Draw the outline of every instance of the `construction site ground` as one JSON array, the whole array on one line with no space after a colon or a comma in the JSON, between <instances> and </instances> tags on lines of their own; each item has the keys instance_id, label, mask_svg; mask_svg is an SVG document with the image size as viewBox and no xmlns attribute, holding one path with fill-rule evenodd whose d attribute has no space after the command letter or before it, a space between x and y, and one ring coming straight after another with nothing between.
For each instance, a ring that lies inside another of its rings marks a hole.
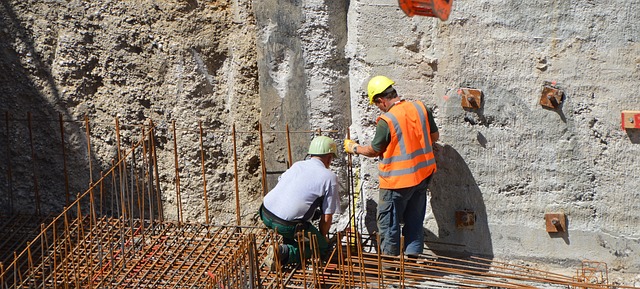
<instances>
[{"instance_id":1,"label":"construction site ground","mask_svg":"<svg viewBox=\"0 0 640 289\"><path fill-rule=\"evenodd\" d=\"M239 217L236 224L216 225L206 222L191 222L182 220L165 220L157 186L155 127L151 124L142 129L129 149L122 149L112 167L100 174L88 189L69 202L59 214L16 214L0 216L3 221L0 225L0 289L17 288L626 288L608 282L608 270L604 262L586 261L570 275L559 274L529 266L472 255L459 256L429 253L418 259L409 259L404 256L386 256L379 254L377 234L360 234L357 227L352 226L331 234L334 246L329 261L321 260L315 246L317 241L309 235L312 251L311 258L302 260L301 264L289 265L272 271L264 263L268 247L276 248L282 241L276 233L259 225L241 226ZM176 215L182 216L182 208L178 205ZM180 190L177 188L175 197L180 200ZM239 211L240 201L236 196L236 203Z\"/></svg>"}]
</instances>

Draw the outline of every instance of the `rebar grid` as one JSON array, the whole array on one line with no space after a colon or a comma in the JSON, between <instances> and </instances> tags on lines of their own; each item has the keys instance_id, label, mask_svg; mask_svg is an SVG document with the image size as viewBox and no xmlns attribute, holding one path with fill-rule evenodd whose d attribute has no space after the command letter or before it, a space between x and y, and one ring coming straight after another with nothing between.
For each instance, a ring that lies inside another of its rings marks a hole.
<instances>
[{"instance_id":1,"label":"rebar grid","mask_svg":"<svg viewBox=\"0 0 640 289\"><path fill-rule=\"evenodd\" d=\"M139 138L125 150L120 135L120 125L116 119L117 158L113 160L111 167L94 180L92 171L89 189L72 200L67 192L67 205L59 215L41 226L36 237L28 241L21 252L4 252L1 260L10 260L0 264L0 289L17 288L318 288L384 288L391 285L401 288L412 287L451 288L520 288L555 285L564 288L613 288L605 282L593 282L590 266L583 267L581 276L575 278L475 257L459 259L442 256L424 256L418 260L410 260L402 256L382 256L378 252L376 236L359 235L355 220L355 198L349 200L349 227L335 234L335 246L329 262L320 259L316 240L310 235L312 257L272 272L262 264L269 246L277 247L282 241L275 233L262 227L240 226L240 205L237 180L237 157L234 126L232 131L236 212L236 226L216 226L209 224L207 197L204 198L206 224L184 222L180 192L180 167L175 123L172 124L176 188L176 222L165 221L160 198L154 123L138 127ZM262 138L263 131L260 125L260 160L262 175L262 191L265 192L265 179L266 171ZM40 213L38 180L34 178L36 216ZM202 139L203 131L200 123L200 160L204 163ZM202 164L203 190L207 195L205 168ZM353 171L348 161L349 183L353 186ZM85 117L88 138L90 125ZM286 136L289 147L289 130L287 126ZM289 163L292 149L288 147ZM11 165L7 174L11 180ZM615 288L634 288L616 285ZM88 153L92 150L88 139Z\"/></svg>"},{"instance_id":2,"label":"rebar grid","mask_svg":"<svg viewBox=\"0 0 640 289\"><path fill-rule=\"evenodd\" d=\"M43 250L42 262L25 264L26 268L13 280L2 279L1 288L372 288L386 288L386 286L444 288L534 288L555 285L559 288L613 288L613 285L576 282L572 277L475 257L461 259L430 255L423 256L419 259L408 259L403 256L384 256L376 253L375 243L362 241L374 239L349 232L337 232L330 260L322 261L317 252L317 242L311 238L313 257L300 264L289 265L272 272L263 264L268 246L276 246L283 241L274 232L262 227L220 226L174 222L156 222L134 220L132 228L131 221L120 218L101 218L89 229L90 218L83 217L72 221L67 219L62 224L64 228Z\"/></svg>"},{"instance_id":3,"label":"rebar grid","mask_svg":"<svg viewBox=\"0 0 640 289\"><path fill-rule=\"evenodd\" d=\"M243 262L226 265L217 274L210 274L209 286L213 288L386 288L391 285L400 288L575 288L634 288L625 286L576 281L572 277L527 267L510 264L472 256L464 259L430 255L422 256L418 259L408 259L403 256L384 256L377 254L372 244L356 243L349 243L349 240L366 240L357 235L338 231L336 245L329 262L321 261L317 253L316 246L312 246L313 257L296 265L289 265L272 272L252 263L259 261L251 259ZM263 251L260 244L255 251L248 250L253 243L249 237L242 249L235 252L248 256ZM260 275L251 278L262 280L260 284L238 277L250 271L257 266ZM276 240L273 238L265 238L262 240ZM243 260L239 255L235 260ZM270 247L275 244L265 244Z\"/></svg>"}]
</instances>

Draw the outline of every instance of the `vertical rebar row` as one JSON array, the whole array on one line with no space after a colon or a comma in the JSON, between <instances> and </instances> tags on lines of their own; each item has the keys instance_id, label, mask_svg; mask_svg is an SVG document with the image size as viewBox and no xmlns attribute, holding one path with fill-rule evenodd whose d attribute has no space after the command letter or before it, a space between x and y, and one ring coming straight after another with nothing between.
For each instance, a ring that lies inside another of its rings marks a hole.
<instances>
[{"instance_id":1,"label":"vertical rebar row","mask_svg":"<svg viewBox=\"0 0 640 289\"><path fill-rule=\"evenodd\" d=\"M26 271L28 280L31 280L31 278L30 278L33 274L33 268L34 268L33 264L33 260L31 252L31 242L27 241L26 245L27 255L27 265L28 267Z\"/></svg>"},{"instance_id":2,"label":"vertical rebar row","mask_svg":"<svg viewBox=\"0 0 640 289\"><path fill-rule=\"evenodd\" d=\"M92 203L92 212L93 210L92 217L88 220L90 220L90 232L88 238L88 245L89 250L88 255L87 273L87 277L88 289L93 289L93 275L95 271L93 270L94 258L94 242L97 236L94 232L97 227L97 220L95 215L94 207ZM90 194L93 195L93 189ZM90 198L93 200L93 197Z\"/></svg>"},{"instance_id":3,"label":"vertical rebar row","mask_svg":"<svg viewBox=\"0 0 640 289\"><path fill-rule=\"evenodd\" d=\"M54 288L63 283L65 288L72 284L77 288L85 286L81 284L93 283L92 270L86 270L84 264L93 264L92 244L95 240L93 236L94 225L97 221L94 192L95 186L100 186L100 199L103 200L104 188L104 181L110 177L114 180L111 184L116 184L115 179L121 179L120 185L115 186L113 192L117 196L120 191L120 197L125 198L123 193L128 186L126 181L122 182L127 176L116 177L116 173L124 168L120 164L127 161L126 156L122 154L117 166L114 161L114 164L105 177L104 173L99 183L93 184L83 195L79 194L73 202L63 209L63 213L47 227L41 226L39 236L27 244L27 248L21 253L14 252L14 261L11 265L14 277L14 284L30 284L35 287L38 283L44 284L48 282ZM142 161L135 155L135 145L131 151L131 171L124 171L130 175L130 191L127 195L129 199L129 228L136 228L131 221L135 213L133 207L135 200L140 198L139 174L144 174L144 170L138 170L135 164ZM63 219L61 239L57 237L58 230L57 221ZM119 235L122 241L125 236L121 223ZM77 215L70 220L68 214L75 209ZM138 228L138 232L144 233L144 226L142 222ZM7 277L4 266L1 274L3 281ZM50 227L52 239L51 245L49 245L48 236ZM83 212L83 202L87 205L88 213ZM121 217L124 221L127 214L123 209ZM62 266L57 266L58 259L62 262ZM130 250L130 254L136 254L135 250ZM84 225L85 219L88 223L88 228ZM32 250L37 246L41 247L36 251ZM46 275L48 267L51 273ZM132 239L137 234L131 233ZM137 204L139 208L143 204ZM122 207L126 208L122 202ZM49 251L51 255L47 256Z\"/></svg>"},{"instance_id":4,"label":"vertical rebar row","mask_svg":"<svg viewBox=\"0 0 640 289\"><path fill-rule=\"evenodd\" d=\"M69 205L70 201L69 182L67 167L66 153L64 128L63 117L61 113L59 113L59 119L61 138L62 157L63 165L64 180L65 188L65 192L66 200L65 205Z\"/></svg>"},{"instance_id":5,"label":"vertical rebar row","mask_svg":"<svg viewBox=\"0 0 640 289\"><path fill-rule=\"evenodd\" d=\"M291 146L290 135L289 125L287 122L286 127L286 132L287 150L288 159L287 168L288 168L293 165L292 152Z\"/></svg>"},{"instance_id":6,"label":"vertical rebar row","mask_svg":"<svg viewBox=\"0 0 640 289\"><path fill-rule=\"evenodd\" d=\"M80 274L80 270L81 266L84 261L86 247L82 241L84 237L84 226L80 194L75 198L79 201L76 202L77 206L77 216L75 221L76 225L75 227L76 235L76 242L73 250L75 258L74 261L74 268L73 272L75 276L74 278L77 289L81 283Z\"/></svg>"},{"instance_id":7,"label":"vertical rebar row","mask_svg":"<svg viewBox=\"0 0 640 289\"><path fill-rule=\"evenodd\" d=\"M125 174L129 173L127 177L129 188L129 192L128 197L129 201L128 206L129 204L129 212L130 212L128 220L129 220L129 224L131 235L130 237L132 241L134 237L134 221L135 213L134 208L136 208L135 203L137 194L138 196L137 188L135 185L136 181L135 166L136 157L135 151L135 147L133 144L130 151L131 153L131 161L129 165L129 172L125 171ZM127 158L125 155L124 163L126 163ZM132 249L135 250L135 246L133 246Z\"/></svg>"},{"instance_id":8,"label":"vertical rebar row","mask_svg":"<svg viewBox=\"0 0 640 289\"><path fill-rule=\"evenodd\" d=\"M32 174L34 187L35 200L35 207L36 209L35 214L39 216L41 212L40 209L40 195L37 175L36 170L37 165L36 164L35 148L34 148L32 128L32 117L31 112L28 112L28 124L29 136L31 152Z\"/></svg>"},{"instance_id":9,"label":"vertical rebar row","mask_svg":"<svg viewBox=\"0 0 640 289\"><path fill-rule=\"evenodd\" d=\"M380 233L376 233L376 251L378 270L378 280L379 288L384 288L384 276L382 273L383 266L382 263L382 257L380 245L381 241Z\"/></svg>"},{"instance_id":10,"label":"vertical rebar row","mask_svg":"<svg viewBox=\"0 0 640 289\"><path fill-rule=\"evenodd\" d=\"M111 189L110 191L112 192L111 197L111 212L112 217L117 217L121 215L120 212L120 195L118 194L117 177L114 169L114 171L110 174L111 176ZM116 168L116 163L115 159L113 160L112 161L112 168Z\"/></svg>"},{"instance_id":11,"label":"vertical rebar row","mask_svg":"<svg viewBox=\"0 0 640 289\"><path fill-rule=\"evenodd\" d=\"M335 264L335 270L337 270L338 277L338 281L337 283L341 289L346 287L344 280L345 280L344 262L342 246L342 233L339 231L335 234L336 240L335 248L333 253L337 258L337 264Z\"/></svg>"},{"instance_id":12,"label":"vertical rebar row","mask_svg":"<svg viewBox=\"0 0 640 289\"><path fill-rule=\"evenodd\" d=\"M150 220L150 224L153 225L154 223L154 215L153 196L152 198L153 190L153 170L151 166L151 160L150 151L148 147L150 143L147 138L146 131L146 127L143 123L142 128L142 141L143 165L144 169L143 178L143 185L146 184L144 187L146 191L146 197L149 203L149 211L148 218ZM148 219L144 217L145 216L144 207L142 214L141 212L142 219ZM143 191L143 199L145 197Z\"/></svg>"},{"instance_id":13,"label":"vertical rebar row","mask_svg":"<svg viewBox=\"0 0 640 289\"><path fill-rule=\"evenodd\" d=\"M8 203L8 210L9 214L13 215L14 211L14 207L13 200L14 202L13 190L12 163L11 144L10 140L12 139L10 134L9 121L9 112L5 112L6 136L6 154L7 176L7 181Z\"/></svg>"},{"instance_id":14,"label":"vertical rebar row","mask_svg":"<svg viewBox=\"0 0 640 289\"><path fill-rule=\"evenodd\" d=\"M22 284L22 276L20 271L16 264L18 263L18 256L16 252L14 252L14 267L13 274L14 284Z\"/></svg>"},{"instance_id":15,"label":"vertical rebar row","mask_svg":"<svg viewBox=\"0 0 640 289\"><path fill-rule=\"evenodd\" d=\"M134 164L134 167L136 167L135 179L136 189L136 200L138 204L138 219L143 220L147 219L145 216L145 201L146 203L145 194L146 186L143 184L146 180L145 176L147 167L144 164L147 162L145 160L146 156L144 153L144 141L141 144L143 153L139 154L142 164L138 169ZM145 226L144 220L139 225L141 231L141 235L144 236ZM137 158L134 157L133 163L136 164L138 163ZM142 140L145 139L143 134ZM141 130L144 131L144 128Z\"/></svg>"},{"instance_id":16,"label":"vertical rebar row","mask_svg":"<svg viewBox=\"0 0 640 289\"><path fill-rule=\"evenodd\" d=\"M358 256L358 260L363 260L364 258L363 250L362 245L362 240L361 236L357 230L354 234L356 235L356 245ZM360 288L365 288L368 283L367 279L367 275L365 272L365 264L362 263L364 262L358 262L358 266L360 270L361 283Z\"/></svg>"},{"instance_id":17,"label":"vertical rebar row","mask_svg":"<svg viewBox=\"0 0 640 289\"><path fill-rule=\"evenodd\" d=\"M60 235L63 255L61 257L61 267L63 271L62 273L65 286L67 286L70 282L67 270L70 266L69 261L71 244L69 243L71 238L69 232L69 224L67 214L67 207L65 207L63 211L63 228L64 232Z\"/></svg>"},{"instance_id":18,"label":"vertical rebar row","mask_svg":"<svg viewBox=\"0 0 640 289\"><path fill-rule=\"evenodd\" d=\"M52 281L54 289L57 288L57 274L58 258L57 241L58 243L57 234L58 234L57 227L57 223L55 220L52 224L52 237L53 235L52 242L52 246L53 250L51 250L53 267L51 275L52 275Z\"/></svg>"},{"instance_id":19,"label":"vertical rebar row","mask_svg":"<svg viewBox=\"0 0 640 289\"><path fill-rule=\"evenodd\" d=\"M339 232L337 249L338 266L331 270L324 265L319 254L317 237L308 232L308 245L304 239L298 238L302 259L299 268L286 267L286 274L279 268L275 273L259 267L258 258L266 246L278 249L275 238L264 237L262 245L256 245L256 236L239 225L219 228L211 238L209 225L185 224L182 219L181 201L178 208L179 223L164 223L145 231L145 195L149 195L150 208L152 204L152 182L157 182L155 197L160 195L153 133L149 134L149 154L145 147L146 138L143 127L141 142L133 145L125 152L121 151L119 124L116 118L118 157L111 168L83 194L78 195L49 226L41 225L39 236L28 244L22 253L13 252L13 262L7 266L0 264L0 289L8 288L8 279L13 278L13 287L48 288L126 288L159 287L175 288L203 283L203 278L218 279L219 283L227 288L261 288L263 284L277 284L281 287L314 287L336 285L342 288L370 288L367 278L377 271L378 287L393 283L401 287L416 286L427 280L453 287L481 287L520 288L526 286L518 281L560 284L588 288L611 288L606 285L593 285L513 266L500 265L492 260L488 262L441 257L426 264L413 263L403 255L382 257L378 237L376 255L364 251L363 237L354 225L348 229L344 248ZM96 218L94 188L100 185L100 203L105 193L119 199L118 218ZM233 126L234 172L236 184L236 204L238 223L239 217L236 132ZM179 179L178 147L174 120L173 126L176 179ZM206 187L204 159L203 129L200 124L200 149L204 182ZM262 133L260 129L263 188L266 184ZM112 190L103 190L108 179L112 179ZM64 157L64 124L60 118ZM201 274L210 269L215 278ZM583 269L583 275L590 273L591 268ZM34 160L34 145L31 137L32 156ZM10 144L7 140L7 154L10 155ZM7 112L6 119L9 134L9 117ZM176 187L180 200L179 183ZM158 211L162 205L158 200ZM352 205L355 213L355 200Z\"/></svg>"},{"instance_id":20,"label":"vertical rebar row","mask_svg":"<svg viewBox=\"0 0 640 289\"><path fill-rule=\"evenodd\" d=\"M351 228L350 231L353 232L358 232L355 218L356 204L355 197L353 194L354 189L353 176L353 169L352 154L347 154L347 180L348 184L347 188L347 192L349 208L349 222L347 226ZM350 134L350 130L351 129L347 128L346 136L347 140L351 138ZM355 240L351 238L347 241L350 246L354 245Z\"/></svg>"},{"instance_id":21,"label":"vertical rebar row","mask_svg":"<svg viewBox=\"0 0 640 289\"><path fill-rule=\"evenodd\" d=\"M89 184L90 186L93 182L93 176L92 157L91 146L90 127L90 123L88 117L89 116L85 114L85 129L87 145L87 154L89 173L89 178L90 176Z\"/></svg>"},{"instance_id":22,"label":"vertical rebar row","mask_svg":"<svg viewBox=\"0 0 640 289\"><path fill-rule=\"evenodd\" d=\"M181 222L183 222L182 211L182 205L180 191L180 180L179 169L178 154L178 150L176 134L175 120L173 120L172 123L173 138L174 152L175 175L176 200L177 219Z\"/></svg>"},{"instance_id":23,"label":"vertical rebar row","mask_svg":"<svg viewBox=\"0 0 640 289\"><path fill-rule=\"evenodd\" d=\"M150 128L149 138L151 146L151 152L153 163L153 168L155 179L155 187L156 203L158 207L158 213L159 221L162 222L164 221L163 204L162 206L160 180L158 166L156 147L155 140L155 126L151 120L149 120L149 124Z\"/></svg>"},{"instance_id":24,"label":"vertical rebar row","mask_svg":"<svg viewBox=\"0 0 640 289\"><path fill-rule=\"evenodd\" d=\"M1 289L5 289L5 277L4 272L5 274L4 266L2 262L0 262L0 287ZM6 288L8 288L7 286Z\"/></svg>"},{"instance_id":25,"label":"vertical rebar row","mask_svg":"<svg viewBox=\"0 0 640 289\"><path fill-rule=\"evenodd\" d=\"M144 195L141 191L140 180L140 175L142 167L138 168L139 157L141 157L141 153L136 153L137 149L136 145L131 145L131 171L131 190L133 199L131 208L132 212L134 208L137 209L138 219L142 219L145 217L142 215L143 209L142 210L143 202L140 197ZM135 215L132 213L131 219L134 219Z\"/></svg>"},{"instance_id":26,"label":"vertical rebar row","mask_svg":"<svg viewBox=\"0 0 640 289\"><path fill-rule=\"evenodd\" d=\"M117 176L119 181L116 185L117 190L120 200L120 209L119 213L121 217L126 219L127 213L127 205L125 200L126 192L126 182L125 178L126 174L126 168L124 164L121 148L121 139L119 119L115 117L116 146L117 148L117 159L116 163L118 166L118 172Z\"/></svg>"},{"instance_id":27,"label":"vertical rebar row","mask_svg":"<svg viewBox=\"0 0 640 289\"><path fill-rule=\"evenodd\" d=\"M266 165L264 148L263 131L262 124L260 121L259 126L259 140L260 156L261 170L261 174L262 188L263 196L267 194L268 190L266 180L267 171L266 170Z\"/></svg>"},{"instance_id":28,"label":"vertical rebar row","mask_svg":"<svg viewBox=\"0 0 640 289\"><path fill-rule=\"evenodd\" d=\"M234 179L236 210L236 223L239 227L241 225L240 212L239 182L238 177L238 159L237 152L236 127L234 122L232 129L232 140L233 152L234 174Z\"/></svg>"},{"instance_id":29,"label":"vertical rebar row","mask_svg":"<svg viewBox=\"0 0 640 289\"><path fill-rule=\"evenodd\" d=\"M203 141L203 134L202 121L198 121L199 127L199 131L200 149L201 163L203 183L203 195L205 214L205 223L209 224L210 223L209 214L209 208L207 194L207 184L205 164L205 155Z\"/></svg>"},{"instance_id":30,"label":"vertical rebar row","mask_svg":"<svg viewBox=\"0 0 640 289\"><path fill-rule=\"evenodd\" d=\"M324 281L324 275L320 274L322 266L322 261L318 243L318 237L310 232L308 233L311 244L312 252L311 259L312 257L312 271L314 276L313 281L314 279L314 288L320 288Z\"/></svg>"},{"instance_id":31,"label":"vertical rebar row","mask_svg":"<svg viewBox=\"0 0 640 289\"><path fill-rule=\"evenodd\" d=\"M47 236L44 224L41 224L40 229L40 255L41 257L39 266L41 271L40 273L42 277L42 285L45 286L46 282L46 263L47 257L48 257L46 253L48 249L48 244L46 236ZM37 285L37 283L35 279L33 284ZM2 288L1 286L0 284L0 288Z\"/></svg>"},{"instance_id":32,"label":"vertical rebar row","mask_svg":"<svg viewBox=\"0 0 640 289\"><path fill-rule=\"evenodd\" d=\"M306 289L307 287L307 280L306 259L306 248L304 244L304 230L296 235L297 239L298 249L299 247L300 262L301 268L303 268L302 272L303 278L302 280L303 284L303 288ZM281 269L281 266L277 266L278 269ZM279 260L276 264L280 264ZM278 253L278 251L275 252Z\"/></svg>"}]
</instances>

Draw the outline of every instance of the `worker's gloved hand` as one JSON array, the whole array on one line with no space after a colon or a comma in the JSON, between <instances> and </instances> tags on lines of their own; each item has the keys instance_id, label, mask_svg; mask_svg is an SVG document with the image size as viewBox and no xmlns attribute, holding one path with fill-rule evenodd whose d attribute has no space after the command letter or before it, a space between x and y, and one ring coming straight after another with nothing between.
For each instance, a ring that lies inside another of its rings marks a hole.
<instances>
[{"instance_id":1,"label":"worker's gloved hand","mask_svg":"<svg viewBox=\"0 0 640 289\"><path fill-rule=\"evenodd\" d=\"M346 153L352 154L356 153L356 152L358 145L356 142L350 139L345 139L344 142L344 148Z\"/></svg>"}]
</instances>

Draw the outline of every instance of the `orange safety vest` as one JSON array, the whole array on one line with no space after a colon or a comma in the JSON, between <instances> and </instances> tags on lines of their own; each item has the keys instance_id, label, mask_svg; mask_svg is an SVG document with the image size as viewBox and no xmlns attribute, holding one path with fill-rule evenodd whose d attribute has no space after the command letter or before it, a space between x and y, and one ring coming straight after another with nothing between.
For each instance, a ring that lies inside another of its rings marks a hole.
<instances>
[{"instance_id":1,"label":"orange safety vest","mask_svg":"<svg viewBox=\"0 0 640 289\"><path fill-rule=\"evenodd\" d=\"M436 171L436 163L431 144L430 128L427 111L423 103L418 101L414 102L403 101L396 104L387 112L379 117L377 121L381 119L385 120L389 127L391 138L390 142L383 154L379 164L379 181L381 189L398 189L411 187L417 185Z\"/></svg>"}]
</instances>

